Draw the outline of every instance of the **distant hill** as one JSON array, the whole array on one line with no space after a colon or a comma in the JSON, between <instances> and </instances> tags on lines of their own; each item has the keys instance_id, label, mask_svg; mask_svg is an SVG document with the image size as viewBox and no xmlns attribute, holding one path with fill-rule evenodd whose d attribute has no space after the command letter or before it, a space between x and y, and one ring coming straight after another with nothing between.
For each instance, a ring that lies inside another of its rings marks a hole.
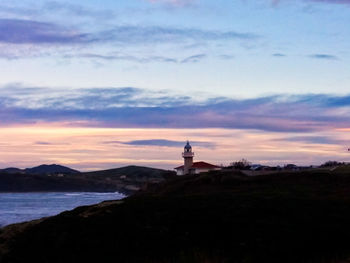
<instances>
[{"instance_id":1,"label":"distant hill","mask_svg":"<svg viewBox=\"0 0 350 263\"><path fill-rule=\"evenodd\" d=\"M54 164L48 165L45 164L31 168L21 169L12 167L10 168L0 169L0 173L17 174L32 174L30 175L37 174L43 174L41 175L48 174L76 174L81 173L78 171L65 166Z\"/></svg>"},{"instance_id":2,"label":"distant hill","mask_svg":"<svg viewBox=\"0 0 350 263\"><path fill-rule=\"evenodd\" d=\"M175 176L174 172L158 169L134 166L130 166L121 168L83 173L67 167L59 165L42 165L32 168L28 168L23 170L16 168L11 168L0 170L0 192L29 192L52 191L75 191L82 192L86 191L97 192L112 192L117 191L126 194L131 194L147 185L161 182L170 176Z\"/></svg>"},{"instance_id":3,"label":"distant hill","mask_svg":"<svg viewBox=\"0 0 350 263\"><path fill-rule=\"evenodd\" d=\"M48 165L44 165L46 164L31 168L28 168L24 170L26 174L76 174L80 173L79 171L72 169L68 167L63 166L54 164Z\"/></svg>"}]
</instances>

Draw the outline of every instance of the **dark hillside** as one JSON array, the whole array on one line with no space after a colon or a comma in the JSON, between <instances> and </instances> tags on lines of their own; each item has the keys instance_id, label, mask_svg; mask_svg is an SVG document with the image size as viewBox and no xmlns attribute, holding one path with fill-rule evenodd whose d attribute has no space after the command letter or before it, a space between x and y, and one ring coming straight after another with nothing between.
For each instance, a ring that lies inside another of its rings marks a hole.
<instances>
[{"instance_id":1,"label":"dark hillside","mask_svg":"<svg viewBox=\"0 0 350 263\"><path fill-rule=\"evenodd\" d=\"M121 177L127 180L139 181L142 182L159 179L162 180L168 171L168 176L174 175L174 172L153 168L138 166L128 166L114 169L105 170L90 172L83 173L83 175L90 178L101 179L107 179L105 178L114 179L120 179Z\"/></svg>"},{"instance_id":2,"label":"dark hillside","mask_svg":"<svg viewBox=\"0 0 350 263\"><path fill-rule=\"evenodd\" d=\"M14 168L9 170L7 169L0 171L0 192L30 192L53 191L103 192L111 192L118 191L127 194L131 194L150 183L158 183L163 181L170 176L174 176L173 172L164 170L144 167L132 166L102 171L97 171L89 173L82 173L64 166L54 165L42 165L37 167L18 171Z\"/></svg>"},{"instance_id":3,"label":"dark hillside","mask_svg":"<svg viewBox=\"0 0 350 263\"><path fill-rule=\"evenodd\" d=\"M142 188L144 188L149 184L156 184L164 181L169 178L175 177L175 172L160 169L138 166L128 166L120 168L106 170L82 173L81 177L89 180L93 180L99 182L106 182L117 185L121 189L125 192L134 192Z\"/></svg>"},{"instance_id":4,"label":"dark hillside","mask_svg":"<svg viewBox=\"0 0 350 263\"><path fill-rule=\"evenodd\" d=\"M13 174L4 173L0 173L0 192L63 192L70 192L74 191L79 192L104 192L117 191L117 187L113 184L106 182L102 182L94 180L85 179L80 177L72 176L66 176L62 177L42 175Z\"/></svg>"},{"instance_id":5,"label":"dark hillside","mask_svg":"<svg viewBox=\"0 0 350 263\"><path fill-rule=\"evenodd\" d=\"M172 179L164 184L152 186L147 190L120 201L105 202L95 206L83 207L38 222L9 226L3 229L0 234L0 262L112 262L260 262L276 263L317 262L341 262L350 256L350 174L324 170L287 173L256 177L246 177L237 172L220 172Z\"/></svg>"},{"instance_id":6,"label":"dark hillside","mask_svg":"<svg viewBox=\"0 0 350 263\"><path fill-rule=\"evenodd\" d=\"M15 168L11 167L11 168L0 169L0 173L15 174L25 173L24 170L18 169L20 168Z\"/></svg>"}]
</instances>

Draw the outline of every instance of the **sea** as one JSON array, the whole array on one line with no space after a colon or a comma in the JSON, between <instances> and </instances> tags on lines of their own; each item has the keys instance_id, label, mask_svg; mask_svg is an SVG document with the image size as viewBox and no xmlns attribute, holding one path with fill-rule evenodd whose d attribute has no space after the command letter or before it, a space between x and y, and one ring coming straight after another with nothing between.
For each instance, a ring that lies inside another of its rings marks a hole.
<instances>
[{"instance_id":1,"label":"sea","mask_svg":"<svg viewBox=\"0 0 350 263\"><path fill-rule=\"evenodd\" d=\"M123 198L126 196L118 192L112 193L105 193L83 192L76 193L54 192L47 193L0 193L0 228L10 224L22 222L37 219L44 217L56 215L64 211L73 209L80 206L96 204L108 200L118 200Z\"/></svg>"}]
</instances>

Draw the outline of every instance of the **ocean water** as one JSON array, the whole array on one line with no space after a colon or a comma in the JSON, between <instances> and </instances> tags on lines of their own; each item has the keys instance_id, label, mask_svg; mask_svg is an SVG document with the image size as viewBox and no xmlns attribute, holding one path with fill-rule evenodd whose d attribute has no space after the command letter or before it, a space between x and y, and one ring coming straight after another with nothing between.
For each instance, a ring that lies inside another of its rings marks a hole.
<instances>
[{"instance_id":1,"label":"ocean water","mask_svg":"<svg viewBox=\"0 0 350 263\"><path fill-rule=\"evenodd\" d=\"M70 210L79 206L95 204L107 200L118 200L124 198L125 195L118 193L94 193L90 192L80 193L57 193L0 193L0 228L9 224L17 223L49 216L55 215L67 210Z\"/></svg>"}]
</instances>

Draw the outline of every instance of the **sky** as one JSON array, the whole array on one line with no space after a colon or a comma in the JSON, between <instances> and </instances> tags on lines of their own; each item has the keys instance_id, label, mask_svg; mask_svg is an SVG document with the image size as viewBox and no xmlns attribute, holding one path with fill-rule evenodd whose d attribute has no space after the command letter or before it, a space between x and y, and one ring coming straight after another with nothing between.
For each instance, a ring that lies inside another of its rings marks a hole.
<instances>
[{"instance_id":1,"label":"sky","mask_svg":"<svg viewBox=\"0 0 350 263\"><path fill-rule=\"evenodd\" d=\"M350 155L347 150L350 146L350 0L216 0L107 0L93 1L1 0L0 8L0 167L30 167L44 163L58 163L82 170L106 169L132 164L171 169L181 164L181 153L187 139L191 141L195 152L195 159L225 165L243 158L255 163L278 165L293 163L301 165L322 163L329 160L350 161Z\"/></svg>"}]
</instances>

